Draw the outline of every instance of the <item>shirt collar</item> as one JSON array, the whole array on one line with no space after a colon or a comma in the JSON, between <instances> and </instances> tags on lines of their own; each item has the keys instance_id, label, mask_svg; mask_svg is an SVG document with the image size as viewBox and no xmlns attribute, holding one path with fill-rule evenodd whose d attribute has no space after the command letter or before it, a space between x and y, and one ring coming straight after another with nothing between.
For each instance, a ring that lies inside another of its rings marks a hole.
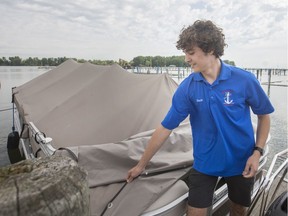
<instances>
[{"instance_id":1,"label":"shirt collar","mask_svg":"<svg viewBox=\"0 0 288 216\"><path fill-rule=\"evenodd\" d=\"M221 63L221 67L220 74L218 78L218 80L228 80L226 79L230 78L231 74L231 66L225 63L221 60L220 59Z\"/></svg>"},{"instance_id":2,"label":"shirt collar","mask_svg":"<svg viewBox=\"0 0 288 216\"><path fill-rule=\"evenodd\" d=\"M220 74L218 78L217 79L218 81L222 80L226 80L227 79L231 76L231 72L230 65L229 65L225 63L221 60L219 61L221 61L221 65ZM199 72L195 72L194 79L196 81L205 81L205 80L201 73Z\"/></svg>"}]
</instances>

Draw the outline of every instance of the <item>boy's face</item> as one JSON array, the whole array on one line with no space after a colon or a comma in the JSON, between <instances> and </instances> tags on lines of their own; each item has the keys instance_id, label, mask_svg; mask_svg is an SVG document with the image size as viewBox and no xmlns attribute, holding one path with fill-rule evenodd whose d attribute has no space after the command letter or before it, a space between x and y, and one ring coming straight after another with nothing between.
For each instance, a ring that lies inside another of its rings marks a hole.
<instances>
[{"instance_id":1,"label":"boy's face","mask_svg":"<svg viewBox=\"0 0 288 216\"><path fill-rule=\"evenodd\" d=\"M212 59L215 59L215 56L211 53L213 52L208 53L204 53L199 47L196 46L194 47L188 51L184 51L185 55L185 61L192 67L193 71L197 72L201 72L205 71L210 64Z\"/></svg>"}]
</instances>

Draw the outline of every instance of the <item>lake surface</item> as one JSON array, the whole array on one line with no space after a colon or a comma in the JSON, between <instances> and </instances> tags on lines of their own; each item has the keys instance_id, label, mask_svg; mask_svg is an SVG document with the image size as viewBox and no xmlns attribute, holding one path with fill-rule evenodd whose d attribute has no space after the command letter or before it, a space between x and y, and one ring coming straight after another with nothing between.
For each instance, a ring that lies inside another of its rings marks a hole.
<instances>
[{"instance_id":1,"label":"lake surface","mask_svg":"<svg viewBox=\"0 0 288 216\"><path fill-rule=\"evenodd\" d=\"M12 87L16 87L21 85L38 76L50 69L40 69L37 67L12 67L0 66L0 86L1 84L0 93L0 167L10 164L7 152L7 138L9 134L12 130L12 110L8 110L12 108Z\"/></svg>"},{"instance_id":2,"label":"lake surface","mask_svg":"<svg viewBox=\"0 0 288 216\"><path fill-rule=\"evenodd\" d=\"M13 87L19 86L51 69L46 68L30 67L10 67L2 66L0 69L0 81L1 85L0 92L0 167L10 164L6 148L8 135L12 130L12 104L11 102L12 98L11 93ZM271 85L268 91L268 85L262 85L263 89L270 95L270 99L276 111L271 116L271 139L269 143L270 148L270 152L267 165L269 165L274 154L287 148L288 133L287 132L287 105L288 96L287 91L288 75L282 75L272 75L271 79L272 83L287 85L285 86L277 86ZM266 83L268 80L268 76L264 74L258 79L262 83ZM252 118L256 123L256 117L254 116ZM175 78L178 83L182 81Z\"/></svg>"}]
</instances>

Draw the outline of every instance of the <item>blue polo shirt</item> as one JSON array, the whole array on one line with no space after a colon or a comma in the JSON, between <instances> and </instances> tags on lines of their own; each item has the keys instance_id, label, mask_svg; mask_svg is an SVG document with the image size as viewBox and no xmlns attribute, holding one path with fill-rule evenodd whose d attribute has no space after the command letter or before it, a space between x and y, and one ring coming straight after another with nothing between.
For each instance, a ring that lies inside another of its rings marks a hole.
<instances>
[{"instance_id":1,"label":"blue polo shirt","mask_svg":"<svg viewBox=\"0 0 288 216\"><path fill-rule=\"evenodd\" d=\"M274 109L269 100L266 94L253 74L242 69L225 64L221 61L221 70L219 75L213 84L209 84L199 72L193 73L182 82L177 89L173 97L171 108L162 122L163 127L171 130L175 128L189 115L193 138L193 152L194 162L193 167L200 172L210 175L217 176L230 176L242 174L246 164L247 160L252 154L255 143L254 135L250 113L250 107L254 114L260 115L272 113Z\"/></svg>"}]
</instances>

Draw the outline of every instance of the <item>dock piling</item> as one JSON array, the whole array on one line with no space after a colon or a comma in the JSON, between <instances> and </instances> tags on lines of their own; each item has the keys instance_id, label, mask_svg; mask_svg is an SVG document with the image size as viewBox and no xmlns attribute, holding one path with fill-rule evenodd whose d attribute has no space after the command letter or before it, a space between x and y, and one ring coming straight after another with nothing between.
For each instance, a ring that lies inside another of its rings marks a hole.
<instances>
[{"instance_id":1,"label":"dock piling","mask_svg":"<svg viewBox=\"0 0 288 216\"><path fill-rule=\"evenodd\" d=\"M19 216L35 215L50 216L56 216L60 215L65 216L89 216L89 190L86 171L79 167L76 162L69 158L57 156L52 156L33 160L25 160L17 163L0 169L0 215Z\"/></svg>"}]
</instances>

